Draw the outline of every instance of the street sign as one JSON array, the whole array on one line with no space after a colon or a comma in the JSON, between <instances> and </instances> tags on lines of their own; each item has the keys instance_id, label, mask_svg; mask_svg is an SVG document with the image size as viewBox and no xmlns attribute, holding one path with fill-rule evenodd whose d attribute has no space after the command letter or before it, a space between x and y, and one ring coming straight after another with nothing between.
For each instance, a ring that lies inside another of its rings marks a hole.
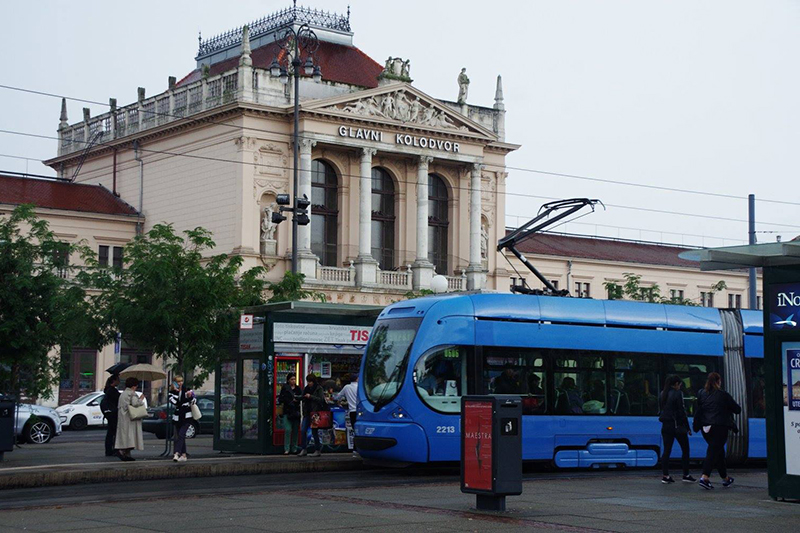
<instances>
[{"instance_id":1,"label":"street sign","mask_svg":"<svg viewBox=\"0 0 800 533\"><path fill-rule=\"evenodd\" d=\"M250 329L254 328L253 327L253 315L249 314L243 314L240 318L240 330Z\"/></svg>"}]
</instances>

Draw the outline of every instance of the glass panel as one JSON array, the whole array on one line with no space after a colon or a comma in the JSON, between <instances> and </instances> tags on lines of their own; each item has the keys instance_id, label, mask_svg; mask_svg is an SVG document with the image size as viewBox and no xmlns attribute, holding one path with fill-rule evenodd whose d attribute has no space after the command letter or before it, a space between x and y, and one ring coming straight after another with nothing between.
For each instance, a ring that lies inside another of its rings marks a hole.
<instances>
[{"instance_id":1,"label":"glass panel","mask_svg":"<svg viewBox=\"0 0 800 533\"><path fill-rule=\"evenodd\" d=\"M235 436L236 387L237 386L236 371L236 361L225 361L220 366L220 408L219 437L222 440L234 440Z\"/></svg>"},{"instance_id":2,"label":"glass panel","mask_svg":"<svg viewBox=\"0 0 800 533\"><path fill-rule=\"evenodd\" d=\"M100 266L108 266L109 256L109 246L104 245L100 245L99 248L98 258L98 262Z\"/></svg>"},{"instance_id":3,"label":"glass panel","mask_svg":"<svg viewBox=\"0 0 800 533\"><path fill-rule=\"evenodd\" d=\"M436 411L450 413L459 413L461 408L461 396L467 392L467 347L446 346L438 349L420 358L415 368L414 377L417 391L424 403Z\"/></svg>"},{"instance_id":4,"label":"glass panel","mask_svg":"<svg viewBox=\"0 0 800 533\"><path fill-rule=\"evenodd\" d=\"M684 394L685 408L688 416L693 416L697 392L704 387L708 374L717 370L717 359L708 357L674 356L670 356L666 358L666 375L676 375L681 378L684 384L683 392Z\"/></svg>"},{"instance_id":5,"label":"glass panel","mask_svg":"<svg viewBox=\"0 0 800 533\"><path fill-rule=\"evenodd\" d=\"M71 402L73 404L85 404L96 397L97 397L97 393L89 393Z\"/></svg>"},{"instance_id":6,"label":"glass panel","mask_svg":"<svg viewBox=\"0 0 800 533\"><path fill-rule=\"evenodd\" d=\"M65 389L70 390L74 388L73 363L73 358L71 353L62 353L60 360L60 389Z\"/></svg>"},{"instance_id":7,"label":"glass panel","mask_svg":"<svg viewBox=\"0 0 800 533\"><path fill-rule=\"evenodd\" d=\"M483 377L484 389L489 394L518 394L523 396L523 414L544 414L546 410L546 378L543 353L535 350L526 350L510 348L485 348L485 355L483 363Z\"/></svg>"},{"instance_id":8,"label":"glass panel","mask_svg":"<svg viewBox=\"0 0 800 533\"><path fill-rule=\"evenodd\" d=\"M120 269L123 267L123 247L113 247L113 267Z\"/></svg>"},{"instance_id":9,"label":"glass panel","mask_svg":"<svg viewBox=\"0 0 800 533\"><path fill-rule=\"evenodd\" d=\"M242 439L258 439L259 433L259 393L260 359L244 359L243 364L242 389L242 408L241 431Z\"/></svg>"},{"instance_id":10,"label":"glass panel","mask_svg":"<svg viewBox=\"0 0 800 533\"><path fill-rule=\"evenodd\" d=\"M607 410L606 377L603 357L598 355L592 355L557 352L555 356L555 367L569 370L553 373L556 387L555 410L556 414L605 414Z\"/></svg>"},{"instance_id":11,"label":"glass panel","mask_svg":"<svg viewBox=\"0 0 800 533\"><path fill-rule=\"evenodd\" d=\"M370 337L365 356L364 384L366 396L377 408L392 400L400 390L413 341L421 319L391 319L377 322Z\"/></svg>"},{"instance_id":12,"label":"glass panel","mask_svg":"<svg viewBox=\"0 0 800 533\"><path fill-rule=\"evenodd\" d=\"M750 418L765 418L765 413L766 409L765 402L765 388L764 363L764 359L750 359L751 381L751 393L750 395L752 404Z\"/></svg>"},{"instance_id":13,"label":"glass panel","mask_svg":"<svg viewBox=\"0 0 800 533\"><path fill-rule=\"evenodd\" d=\"M96 353L83 353L80 355L79 382L79 389L86 390L94 388L94 382L96 366Z\"/></svg>"},{"instance_id":14,"label":"glass panel","mask_svg":"<svg viewBox=\"0 0 800 533\"><path fill-rule=\"evenodd\" d=\"M614 379L609 400L609 413L620 415L657 415L659 411L658 399L659 387L658 362L657 357L644 355L636 356L625 355L614 357Z\"/></svg>"}]
</instances>

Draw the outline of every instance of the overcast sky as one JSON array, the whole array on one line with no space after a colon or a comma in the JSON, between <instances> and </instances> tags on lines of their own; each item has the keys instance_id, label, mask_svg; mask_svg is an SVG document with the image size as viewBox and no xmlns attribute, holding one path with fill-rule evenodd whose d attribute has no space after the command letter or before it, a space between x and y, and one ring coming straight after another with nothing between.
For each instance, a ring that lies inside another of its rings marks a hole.
<instances>
[{"instance_id":1,"label":"overcast sky","mask_svg":"<svg viewBox=\"0 0 800 533\"><path fill-rule=\"evenodd\" d=\"M800 186L796 177L800 155L800 60L800 2L794 0L720 1L472 1L408 0L401 2L354 0L350 2L355 45L381 64L389 56L409 58L415 86L434 97L456 100L459 68L466 67L470 78L469 103L492 106L497 74L504 75L507 141L523 145L509 159L507 213L527 220L544 200L524 195L560 198L580 196L598 197L610 206L565 228L570 232L711 246L734 244L747 239L747 223L632 210L624 206L746 220L748 194L798 205L757 202L758 231L759 243L800 234ZM195 68L198 30L207 38L291 5L291 1L62 1L4 2L0 24L0 47L3 51L0 84L101 101L115 96L121 106L135 101L137 86L146 87L148 96L164 91L170 74L180 78ZM55 136L59 116L60 100L0 89L0 129ZM0 133L0 154L43 159L56 155L56 142ZM538 174L529 170L735 195L734 199L653 190ZM38 162L0 157L0 170L53 174ZM319 0L302 4L345 14L348 0ZM82 103L70 102L69 123L80 122ZM107 107L91 106L93 116L107 111Z\"/></svg>"}]
</instances>

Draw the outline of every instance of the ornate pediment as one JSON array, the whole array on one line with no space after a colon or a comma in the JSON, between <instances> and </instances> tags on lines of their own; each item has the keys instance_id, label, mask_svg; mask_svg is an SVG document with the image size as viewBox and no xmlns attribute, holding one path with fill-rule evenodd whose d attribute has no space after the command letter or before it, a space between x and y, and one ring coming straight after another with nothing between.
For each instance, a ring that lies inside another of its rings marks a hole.
<instances>
[{"instance_id":1,"label":"ornate pediment","mask_svg":"<svg viewBox=\"0 0 800 533\"><path fill-rule=\"evenodd\" d=\"M360 98L338 99L334 102L305 107L317 111L332 112L357 118L367 118L413 125L423 128L446 130L457 132L469 132L484 136L494 134L468 119L453 111L406 84L395 84L394 86L384 87L382 93L377 90L366 91Z\"/></svg>"}]
</instances>

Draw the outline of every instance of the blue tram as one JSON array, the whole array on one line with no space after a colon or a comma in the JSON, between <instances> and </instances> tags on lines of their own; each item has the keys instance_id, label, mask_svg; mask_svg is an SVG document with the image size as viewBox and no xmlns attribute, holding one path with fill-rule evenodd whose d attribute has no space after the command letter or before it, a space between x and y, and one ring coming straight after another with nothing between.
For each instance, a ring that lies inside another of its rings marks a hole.
<instances>
[{"instance_id":1,"label":"blue tram","mask_svg":"<svg viewBox=\"0 0 800 533\"><path fill-rule=\"evenodd\" d=\"M356 445L364 458L404 463L422 463L460 460L460 396L467 394L515 394L523 397L523 460L553 462L557 467L650 466L657 464L661 447L658 397L667 375L676 374L683 380L687 414L692 417L696 392L704 385L708 372L721 372L724 386L744 408L736 420L741 432L730 437L727 455L734 461L766 457L762 316L760 312L683 306L511 294L466 294L429 297L396 303L383 310L376 322L360 368L358 419L355 428ZM690 436L692 458L700 459L706 453L702 435ZM677 459L681 452L677 445L672 453Z\"/></svg>"}]
</instances>

